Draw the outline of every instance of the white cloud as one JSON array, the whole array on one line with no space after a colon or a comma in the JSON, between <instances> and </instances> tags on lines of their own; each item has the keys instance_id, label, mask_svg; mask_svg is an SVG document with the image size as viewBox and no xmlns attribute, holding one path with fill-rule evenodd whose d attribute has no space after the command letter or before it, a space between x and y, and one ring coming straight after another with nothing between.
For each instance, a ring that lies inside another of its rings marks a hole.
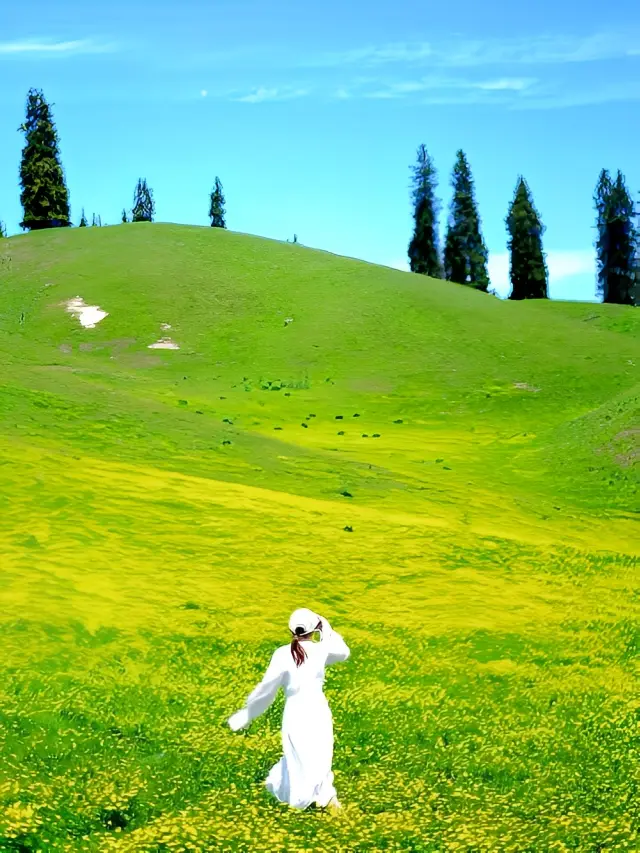
<instances>
[{"instance_id":1,"label":"white cloud","mask_svg":"<svg viewBox=\"0 0 640 853\"><path fill-rule=\"evenodd\" d=\"M561 90L551 87L541 88L534 92L528 93L526 98L515 100L512 105L513 109L522 110L555 109L577 107L619 102L631 102L640 100L640 80L626 79L608 83L600 84L583 89L575 90Z\"/></svg>"},{"instance_id":2,"label":"white cloud","mask_svg":"<svg viewBox=\"0 0 640 853\"><path fill-rule=\"evenodd\" d=\"M547 254L547 263L549 275L549 287L551 294L557 298L558 285L562 283L562 290L566 289L565 280L580 276L591 276L595 281L595 252L593 248L577 250L550 250ZM509 253L489 253L488 269L492 287L502 296L507 296L511 289L509 277Z\"/></svg>"},{"instance_id":3,"label":"white cloud","mask_svg":"<svg viewBox=\"0 0 640 853\"><path fill-rule=\"evenodd\" d=\"M640 35L637 29L628 31L595 33L585 36L533 36L499 39L471 39L459 38L439 39L437 43L419 41L372 45L339 53L327 54L308 60L302 64L321 67L403 64L417 64L444 67L469 67L505 64L525 64L534 65L545 64L584 63L640 54Z\"/></svg>"},{"instance_id":4,"label":"white cloud","mask_svg":"<svg viewBox=\"0 0 640 853\"><path fill-rule=\"evenodd\" d=\"M248 94L234 99L239 102L246 103L261 103L269 101L280 101L303 97L309 93L306 89L296 89L288 88L282 89L275 87L258 87Z\"/></svg>"},{"instance_id":5,"label":"white cloud","mask_svg":"<svg viewBox=\"0 0 640 853\"><path fill-rule=\"evenodd\" d=\"M330 54L310 60L312 65L319 65L366 64L371 65L402 62L402 63L422 61L432 57L436 54L429 43L397 43L388 45L372 46L354 49L340 54Z\"/></svg>"},{"instance_id":6,"label":"white cloud","mask_svg":"<svg viewBox=\"0 0 640 853\"><path fill-rule=\"evenodd\" d=\"M430 103L434 102L433 93L449 93L435 96L436 101L442 103L457 103L461 101L460 93L468 93L461 98L466 103L471 103L478 100L486 101L493 93L516 93L523 92L536 84L537 80L533 78L501 78L485 80L479 82L457 77L449 77L435 74L421 79L390 83L380 88L376 88L371 91L361 93L364 97L376 99L392 99L401 98L422 93L428 93L428 99Z\"/></svg>"},{"instance_id":7,"label":"white cloud","mask_svg":"<svg viewBox=\"0 0 640 853\"><path fill-rule=\"evenodd\" d=\"M366 94L365 97L380 99L399 98L433 89L455 88L464 87L464 82L452 80L440 77L431 77L413 81L404 81L390 84L384 88L375 90Z\"/></svg>"},{"instance_id":8,"label":"white cloud","mask_svg":"<svg viewBox=\"0 0 640 853\"><path fill-rule=\"evenodd\" d=\"M28 58L64 56L95 54L114 52L117 48L115 44L101 43L90 39L61 41L26 39L4 42L0 42L0 58Z\"/></svg>"},{"instance_id":9,"label":"white cloud","mask_svg":"<svg viewBox=\"0 0 640 853\"><path fill-rule=\"evenodd\" d=\"M279 101L316 93L337 101L358 98L376 99L389 102L403 98L427 105L459 105L496 104L508 109L541 110L618 101L640 101L640 79L636 80L621 63L635 62L632 57L640 56L640 25L615 32L596 32L585 35L528 35L519 37L476 39L460 35L438 36L431 39L365 45L351 50L325 54L303 53L302 49L290 52L273 45L261 48L243 48L227 54L217 54L205 61L227 62L245 70L249 61L264 74L270 68L272 74L287 74L272 78L272 84L243 91L233 87L226 97L246 103ZM603 60L620 60L620 73L592 82L586 75L563 74L563 65L596 63ZM314 75L308 88L304 79L299 89L289 83L301 70Z\"/></svg>"},{"instance_id":10,"label":"white cloud","mask_svg":"<svg viewBox=\"0 0 640 853\"><path fill-rule=\"evenodd\" d=\"M206 98L208 94L208 92L206 89L202 89L200 92L201 97Z\"/></svg>"},{"instance_id":11,"label":"white cloud","mask_svg":"<svg viewBox=\"0 0 640 853\"><path fill-rule=\"evenodd\" d=\"M473 84L476 87L484 91L511 91L518 92L529 88L537 82L535 78L497 78L499 79L489 80Z\"/></svg>"}]
</instances>

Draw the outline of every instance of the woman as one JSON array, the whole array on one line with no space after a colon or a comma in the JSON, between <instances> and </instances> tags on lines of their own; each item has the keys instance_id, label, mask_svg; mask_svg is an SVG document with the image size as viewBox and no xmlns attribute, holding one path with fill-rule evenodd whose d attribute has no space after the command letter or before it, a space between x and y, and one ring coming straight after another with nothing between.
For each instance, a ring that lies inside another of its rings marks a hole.
<instances>
[{"instance_id":1,"label":"woman","mask_svg":"<svg viewBox=\"0 0 640 853\"><path fill-rule=\"evenodd\" d=\"M298 609L292 615L288 623L292 637L290 645L282 646L275 651L262 681L248 697L245 707L232 716L228 722L233 731L247 728L251 721L267 710L274 700L278 690L282 685L286 698L282 726L283 757L271 770L265 783L268 790L281 802L298 809L304 809L314 803L321 807L340 808L333 782L332 764L333 750L333 724L331 712L323 690L326 665L346 660L351 653L341 636L332 629L327 620L307 609ZM321 640L314 643L313 638L318 631Z\"/></svg>"}]
</instances>

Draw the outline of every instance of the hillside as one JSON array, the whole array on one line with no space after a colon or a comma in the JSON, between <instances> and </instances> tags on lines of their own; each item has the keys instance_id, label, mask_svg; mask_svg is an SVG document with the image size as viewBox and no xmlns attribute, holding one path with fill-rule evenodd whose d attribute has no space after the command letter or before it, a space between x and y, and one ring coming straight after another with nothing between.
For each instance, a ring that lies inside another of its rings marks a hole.
<instances>
[{"instance_id":1,"label":"hillside","mask_svg":"<svg viewBox=\"0 0 640 853\"><path fill-rule=\"evenodd\" d=\"M35 233L0 241L0 485L4 670L0 682L0 710L6 722L0 783L9 817L0 817L0 850L55 837L49 849L187 850L186 839L224 838L244 849L231 783L272 850L359 842L357 849L403 849L416 834L443 850L469 832L478 849L497 849L495 838L511 838L516 850L603 833L598 814L621 820L634 764L629 746L634 678L633 625L640 613L632 588L637 554L640 313L624 307L561 303L508 303L465 288L318 252L215 229L140 224ZM258 784L278 742L277 714L269 712L268 733L232 738L222 725L257 679L289 611L301 602L326 612L350 638L355 660L330 680L339 736L336 773L350 806L336 822L318 825L274 812ZM78 297L108 314L88 329L65 306ZM530 816L553 801L560 810L536 825ZM599 779L596 795L573 778L579 765L582 779ZM605 706L610 709L597 738L587 736ZM566 754L558 756L557 732L565 738ZM576 714L589 722L583 731L572 725ZM411 805L398 795L411 787Z\"/></svg>"}]
</instances>

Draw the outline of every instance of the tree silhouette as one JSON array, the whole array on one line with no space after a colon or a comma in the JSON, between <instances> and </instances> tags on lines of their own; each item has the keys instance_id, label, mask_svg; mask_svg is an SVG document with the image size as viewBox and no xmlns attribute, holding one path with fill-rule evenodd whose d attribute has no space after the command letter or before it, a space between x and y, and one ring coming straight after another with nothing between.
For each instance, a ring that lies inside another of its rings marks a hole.
<instances>
[{"instance_id":1,"label":"tree silhouette","mask_svg":"<svg viewBox=\"0 0 640 853\"><path fill-rule=\"evenodd\" d=\"M544 298L548 297L548 274L542 246L542 236L544 229L528 186L524 178L520 177L509 210L506 220L509 237L508 246L510 254L510 276L512 288L509 298L514 300Z\"/></svg>"},{"instance_id":2,"label":"tree silhouette","mask_svg":"<svg viewBox=\"0 0 640 853\"><path fill-rule=\"evenodd\" d=\"M489 278L487 268L488 252L481 233L480 219L476 205L473 181L468 161L463 151L458 150L452 176L453 194L445 243L444 256L445 277L450 281L469 285L486 293L489 286Z\"/></svg>"},{"instance_id":3,"label":"tree silhouette","mask_svg":"<svg viewBox=\"0 0 640 853\"><path fill-rule=\"evenodd\" d=\"M226 228L225 211L225 198L222 185L220 179L216 175L214 188L210 195L210 203L209 216L211 220L211 227Z\"/></svg>"},{"instance_id":4,"label":"tree silhouette","mask_svg":"<svg viewBox=\"0 0 640 853\"><path fill-rule=\"evenodd\" d=\"M153 222L153 218L155 213L155 206L152 190L148 187L146 179L139 179L134 194L134 202L132 212L132 222Z\"/></svg>"},{"instance_id":5,"label":"tree silhouette","mask_svg":"<svg viewBox=\"0 0 640 853\"><path fill-rule=\"evenodd\" d=\"M432 159L428 153L424 144L418 147L416 164L412 169L412 189L414 232L408 250L411 271L436 278L442 278L443 272L439 251L438 224L437 220L438 204L435 194L437 178Z\"/></svg>"},{"instance_id":6,"label":"tree silhouette","mask_svg":"<svg viewBox=\"0 0 640 853\"><path fill-rule=\"evenodd\" d=\"M23 217L21 227L28 230L70 226L69 198L59 152L59 141L50 106L41 91L33 88L28 91L25 122L19 128L25 135L25 139L20 168L21 203L23 208Z\"/></svg>"}]
</instances>

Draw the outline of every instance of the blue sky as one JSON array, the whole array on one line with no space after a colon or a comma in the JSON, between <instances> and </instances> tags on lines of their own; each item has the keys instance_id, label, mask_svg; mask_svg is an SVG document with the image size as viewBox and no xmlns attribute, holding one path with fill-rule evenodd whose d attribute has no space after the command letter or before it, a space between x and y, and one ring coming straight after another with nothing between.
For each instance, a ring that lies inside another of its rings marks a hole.
<instances>
[{"instance_id":1,"label":"blue sky","mask_svg":"<svg viewBox=\"0 0 640 853\"><path fill-rule=\"evenodd\" d=\"M0 218L16 233L20 216L17 174L23 137L15 131L23 118L27 88L40 86L53 103L76 224L82 207L109 223L118 222L123 205L130 209L136 178L146 177L155 194L158 220L207 224L208 193L218 173L227 194L228 227L282 240L296 235L306 245L403 268L410 232L409 170L418 145L425 142L438 168L444 219L450 196L449 176L457 148L465 149L473 170L494 288L507 294L508 263L504 218L519 173L527 178L547 230L545 237L553 298L588 299L594 298L593 191L600 168L623 169L635 197L640 189L640 10L636 0L617 0L606 17L600 2L564 0L541 0L536 5L462 0L434 5L417 0L378 3L337 0L311 4L281 0L188 0L147 4L118 0L102 5L66 0L60 4L32 0L27 16L15 6L4 9L0 45Z\"/></svg>"}]
</instances>

